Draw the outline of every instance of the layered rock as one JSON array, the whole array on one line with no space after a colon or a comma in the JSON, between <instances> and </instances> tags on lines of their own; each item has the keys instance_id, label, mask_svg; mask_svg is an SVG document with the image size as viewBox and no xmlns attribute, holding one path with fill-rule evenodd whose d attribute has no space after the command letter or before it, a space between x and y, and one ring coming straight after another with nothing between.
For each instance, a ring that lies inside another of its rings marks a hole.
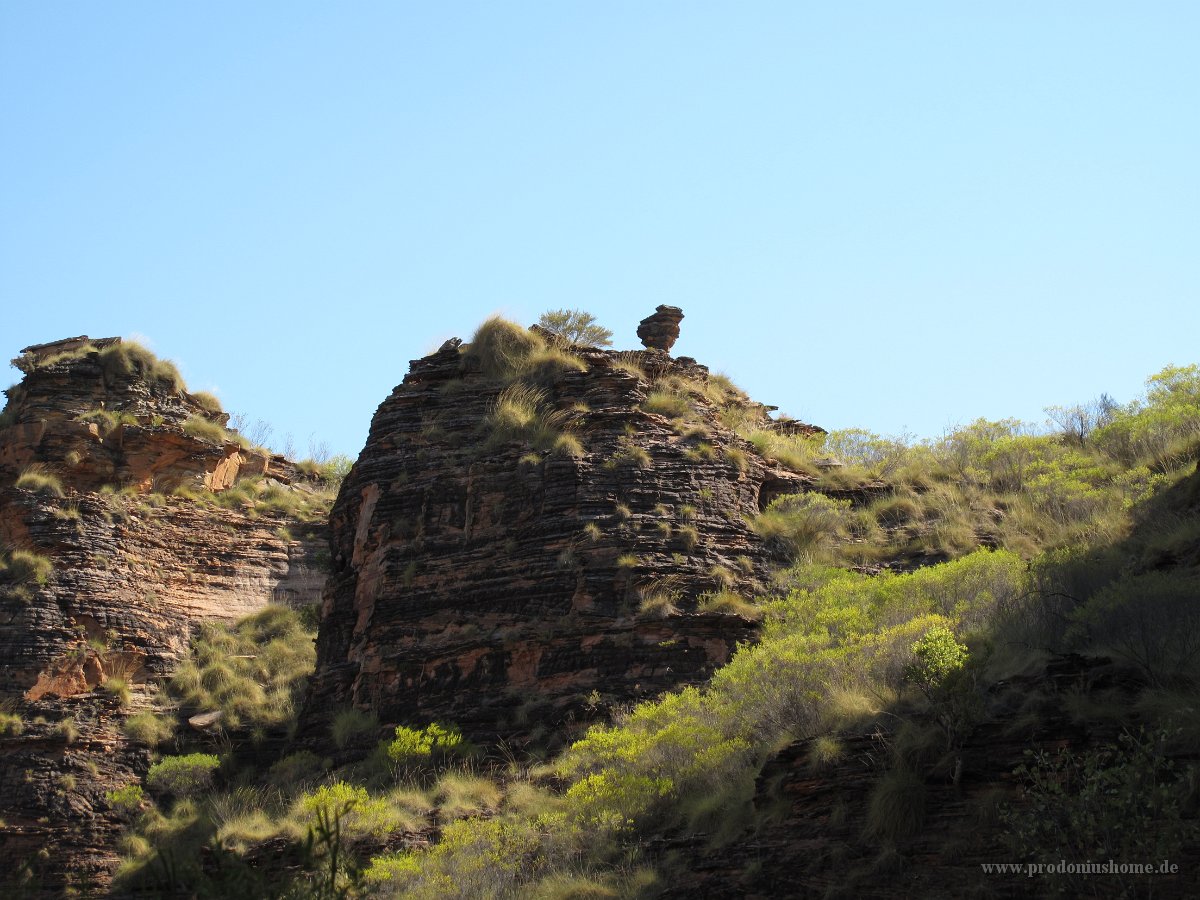
<instances>
[{"instance_id":1,"label":"layered rock","mask_svg":"<svg viewBox=\"0 0 1200 900\"><path fill-rule=\"evenodd\" d=\"M637 331L637 335L647 349L661 350L668 353L680 335L679 323L684 318L682 308L659 304L655 312L640 322Z\"/></svg>"},{"instance_id":2,"label":"layered rock","mask_svg":"<svg viewBox=\"0 0 1200 900\"><path fill-rule=\"evenodd\" d=\"M672 360L663 350L623 353L575 347L576 364L540 370L515 383L482 375L458 341L448 341L437 353L412 363L409 374L376 412L366 445L335 503L331 519L334 568L323 604L317 671L305 714L311 725L340 706L369 707L391 722L452 721L478 737L514 739L592 716L599 709L702 680L755 631L755 623L711 601L722 589L751 595L766 575L768 556L763 543L746 523L772 496L801 489L806 478L772 468L741 438L720 424L717 405L704 394L708 371L688 359ZM582 445L516 436L502 428L514 389L541 390L542 421L575 420L568 430ZM642 409L649 393L667 384L686 400L686 422Z\"/></svg>"},{"instance_id":3,"label":"layered rock","mask_svg":"<svg viewBox=\"0 0 1200 900\"><path fill-rule=\"evenodd\" d=\"M201 620L238 618L275 601L303 605L317 601L324 581L327 557L326 525L297 521L284 511L218 503L218 493L249 474L260 488L311 497L292 463L248 448L224 427L228 418L210 398L186 392L172 367L120 341L76 339L28 348L16 364L25 374L0 416L0 700L26 723L23 733L0 736L0 859L12 867L28 861L47 895L60 896L69 874L102 885L115 865L120 814L105 799L105 792L139 780L149 761L149 752L128 746L119 733L125 711L100 688L117 677L134 688L135 703L152 677L170 674ZM70 717L79 739L68 740L51 726ZM36 855L44 846L56 849L53 861L43 866Z\"/></svg>"},{"instance_id":4,"label":"layered rock","mask_svg":"<svg viewBox=\"0 0 1200 900\"><path fill-rule=\"evenodd\" d=\"M81 491L94 491L104 486L132 486L138 490L168 492L186 484L223 491L245 475L266 475L287 482L295 478L295 469L282 457L249 449L224 427L230 418L203 395L187 393L171 364L153 359L145 350L112 337L93 341L85 337L26 348L12 364L27 374L21 383L4 392L9 396L0 433L0 471L13 476L27 465L47 466L65 483Z\"/></svg>"}]
</instances>

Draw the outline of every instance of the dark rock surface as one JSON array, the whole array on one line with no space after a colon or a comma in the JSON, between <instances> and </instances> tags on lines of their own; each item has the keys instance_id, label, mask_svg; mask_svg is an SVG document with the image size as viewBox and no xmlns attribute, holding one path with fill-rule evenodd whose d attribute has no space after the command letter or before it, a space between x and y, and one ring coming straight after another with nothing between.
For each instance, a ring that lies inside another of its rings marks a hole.
<instances>
[{"instance_id":1,"label":"dark rock surface","mask_svg":"<svg viewBox=\"0 0 1200 900\"><path fill-rule=\"evenodd\" d=\"M448 341L437 353L413 363L405 380L378 409L366 445L340 493L332 514L334 568L323 604L317 670L305 717L313 728L333 710L349 705L374 709L385 722L454 722L476 737L518 739L596 715L598 708L628 702L707 677L757 626L738 615L699 609L702 595L726 587L750 595L766 575L767 550L745 521L764 503L763 488L800 490L806 478L774 469L745 441L718 423L714 405L698 392L687 396L695 429L639 408L656 378L707 380L707 370L691 361L673 361L659 350L627 353L575 348L587 370L558 372L545 392L556 410L574 412L584 452L577 457L536 450L522 441L492 443L484 425L504 385L462 370L460 342ZM645 597L671 596L668 616L640 611ZM640 365L643 376L617 363Z\"/></svg>"}]
</instances>

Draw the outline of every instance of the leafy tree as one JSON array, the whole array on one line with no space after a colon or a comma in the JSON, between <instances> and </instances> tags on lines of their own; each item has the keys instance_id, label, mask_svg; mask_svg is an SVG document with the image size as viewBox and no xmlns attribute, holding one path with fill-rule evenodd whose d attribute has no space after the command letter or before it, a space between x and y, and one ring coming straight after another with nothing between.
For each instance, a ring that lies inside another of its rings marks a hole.
<instances>
[{"instance_id":1,"label":"leafy tree","mask_svg":"<svg viewBox=\"0 0 1200 900\"><path fill-rule=\"evenodd\" d=\"M559 309L545 312L540 318L538 323L540 327L562 338L568 343L602 347L611 346L612 331L597 324L594 316L582 310Z\"/></svg>"}]
</instances>

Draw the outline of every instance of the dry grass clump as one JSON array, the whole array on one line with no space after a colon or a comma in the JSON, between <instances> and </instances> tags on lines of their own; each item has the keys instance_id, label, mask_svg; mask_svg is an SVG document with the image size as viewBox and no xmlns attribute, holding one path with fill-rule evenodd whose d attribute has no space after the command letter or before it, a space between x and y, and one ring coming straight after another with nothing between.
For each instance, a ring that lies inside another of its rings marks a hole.
<instances>
[{"instance_id":1,"label":"dry grass clump","mask_svg":"<svg viewBox=\"0 0 1200 900\"><path fill-rule=\"evenodd\" d=\"M219 414L223 412L223 408L219 399L213 393L202 391L189 393L188 397L205 411L211 414Z\"/></svg>"},{"instance_id":2,"label":"dry grass clump","mask_svg":"<svg viewBox=\"0 0 1200 900\"><path fill-rule=\"evenodd\" d=\"M532 445L535 449L579 457L584 451L579 439L569 431L574 418L571 411L555 409L549 402L546 392L541 388L518 382L504 389L497 398L487 421L491 443L519 442Z\"/></svg>"},{"instance_id":3,"label":"dry grass clump","mask_svg":"<svg viewBox=\"0 0 1200 900\"><path fill-rule=\"evenodd\" d=\"M27 602L31 600L37 588L46 584L53 572L53 564L48 557L32 551L19 549L0 554L0 585L8 584L11 595L22 601Z\"/></svg>"},{"instance_id":4,"label":"dry grass clump","mask_svg":"<svg viewBox=\"0 0 1200 900\"><path fill-rule=\"evenodd\" d=\"M123 340L100 351L99 357L104 373L106 383L112 385L118 378L137 375L152 381L160 382L173 391L180 392L185 390L185 383L175 364L168 360L161 360L147 348L134 341Z\"/></svg>"},{"instance_id":5,"label":"dry grass clump","mask_svg":"<svg viewBox=\"0 0 1200 900\"><path fill-rule=\"evenodd\" d=\"M182 426L185 433L204 441L223 444L232 441L230 433L223 427L215 422L198 415L191 415Z\"/></svg>"},{"instance_id":6,"label":"dry grass clump","mask_svg":"<svg viewBox=\"0 0 1200 900\"><path fill-rule=\"evenodd\" d=\"M49 472L42 466L34 464L22 470L14 485L17 489L26 490L46 496L62 498L65 494L61 481L57 476Z\"/></svg>"},{"instance_id":7,"label":"dry grass clump","mask_svg":"<svg viewBox=\"0 0 1200 900\"><path fill-rule=\"evenodd\" d=\"M498 316L493 316L480 325L469 344L463 348L464 362L476 366L484 374L492 377L503 378L515 376L523 370L535 352L547 350L546 342L537 334L522 326Z\"/></svg>"},{"instance_id":8,"label":"dry grass clump","mask_svg":"<svg viewBox=\"0 0 1200 900\"><path fill-rule=\"evenodd\" d=\"M702 612L708 612L735 615L755 622L762 618L763 612L761 608L729 589L723 589L702 596L698 608Z\"/></svg>"},{"instance_id":9,"label":"dry grass clump","mask_svg":"<svg viewBox=\"0 0 1200 900\"><path fill-rule=\"evenodd\" d=\"M650 392L641 405L642 410L649 413L661 415L671 418L683 418L691 413L691 406L686 397L680 394L662 390L658 390Z\"/></svg>"},{"instance_id":10,"label":"dry grass clump","mask_svg":"<svg viewBox=\"0 0 1200 900\"><path fill-rule=\"evenodd\" d=\"M187 706L198 711L221 711L221 727L232 728L241 725L277 725L289 719L294 711L299 692L316 661L312 633L306 629L298 612L282 606L270 606L233 624L203 623L187 659L182 663L169 683L169 693Z\"/></svg>"}]
</instances>

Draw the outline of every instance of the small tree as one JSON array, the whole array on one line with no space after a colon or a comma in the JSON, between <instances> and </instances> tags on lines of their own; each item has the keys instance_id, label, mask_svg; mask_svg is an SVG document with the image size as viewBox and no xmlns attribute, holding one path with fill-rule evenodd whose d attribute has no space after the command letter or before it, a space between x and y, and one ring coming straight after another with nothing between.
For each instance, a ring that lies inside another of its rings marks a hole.
<instances>
[{"instance_id":1,"label":"small tree","mask_svg":"<svg viewBox=\"0 0 1200 900\"><path fill-rule=\"evenodd\" d=\"M538 323L540 327L562 338L568 343L603 347L610 346L612 342L612 331L596 324L595 316L581 310L560 309L545 312L540 318Z\"/></svg>"}]
</instances>

